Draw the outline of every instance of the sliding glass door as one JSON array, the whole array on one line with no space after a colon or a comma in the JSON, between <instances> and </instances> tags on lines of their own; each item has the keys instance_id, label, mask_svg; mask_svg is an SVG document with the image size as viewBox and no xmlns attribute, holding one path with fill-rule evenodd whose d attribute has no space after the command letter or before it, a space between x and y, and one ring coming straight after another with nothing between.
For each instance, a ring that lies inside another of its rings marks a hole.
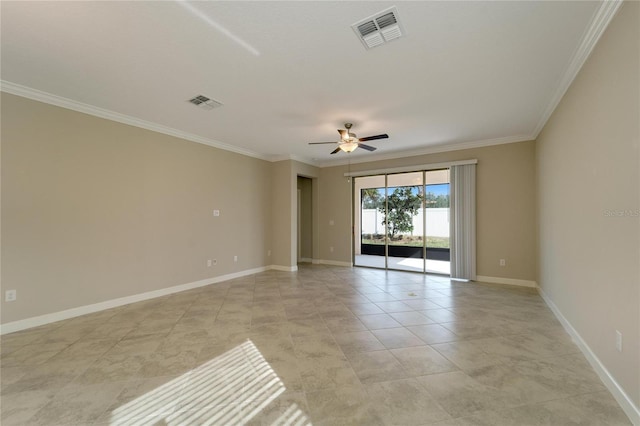
<instances>
[{"instance_id":1,"label":"sliding glass door","mask_svg":"<svg viewBox=\"0 0 640 426\"><path fill-rule=\"evenodd\" d=\"M426 272L444 274L450 274L450 196L449 169L425 171L425 219L426 227L425 231L426 251L426 261L425 266Z\"/></svg>"},{"instance_id":2,"label":"sliding glass door","mask_svg":"<svg viewBox=\"0 0 640 426\"><path fill-rule=\"evenodd\" d=\"M389 269L405 270L419 272L424 272L424 234L423 230L424 188L423 172L406 173L387 175L386 202L386 214L384 220L386 228L388 247L388 256L387 265Z\"/></svg>"},{"instance_id":3,"label":"sliding glass door","mask_svg":"<svg viewBox=\"0 0 640 426\"><path fill-rule=\"evenodd\" d=\"M379 175L354 178L354 265L362 266L410 271L449 274L449 169L444 170L426 171Z\"/></svg>"},{"instance_id":4,"label":"sliding glass door","mask_svg":"<svg viewBox=\"0 0 640 426\"><path fill-rule=\"evenodd\" d=\"M353 227L358 230L354 236L355 259L354 264L358 266L364 266L380 268L386 268L386 246L384 217L385 209L385 198L386 176L382 175L354 178L354 204L357 208Z\"/></svg>"}]
</instances>

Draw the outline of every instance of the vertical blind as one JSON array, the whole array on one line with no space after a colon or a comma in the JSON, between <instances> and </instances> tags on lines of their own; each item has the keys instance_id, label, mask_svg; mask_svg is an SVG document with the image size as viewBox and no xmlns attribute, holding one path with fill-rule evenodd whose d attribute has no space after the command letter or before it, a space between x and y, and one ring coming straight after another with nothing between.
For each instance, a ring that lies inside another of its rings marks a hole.
<instances>
[{"instance_id":1,"label":"vertical blind","mask_svg":"<svg viewBox=\"0 0 640 426\"><path fill-rule=\"evenodd\" d=\"M451 278L470 280L476 280L476 197L475 193L476 183L476 164L467 164L465 165L455 165L450 167L450 211L451 215L450 232Z\"/></svg>"}]
</instances>

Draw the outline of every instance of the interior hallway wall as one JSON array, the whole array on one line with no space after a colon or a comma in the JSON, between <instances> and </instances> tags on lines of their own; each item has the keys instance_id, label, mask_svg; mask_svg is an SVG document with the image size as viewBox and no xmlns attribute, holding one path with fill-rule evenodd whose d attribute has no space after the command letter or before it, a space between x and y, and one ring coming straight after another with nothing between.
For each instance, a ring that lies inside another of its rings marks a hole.
<instances>
[{"instance_id":1,"label":"interior hallway wall","mask_svg":"<svg viewBox=\"0 0 640 426\"><path fill-rule=\"evenodd\" d=\"M543 291L585 342L639 409L640 402L640 95L640 3L625 2L603 35L537 140L539 243L539 283ZM623 352L616 350L616 329L623 334Z\"/></svg>"}]
</instances>

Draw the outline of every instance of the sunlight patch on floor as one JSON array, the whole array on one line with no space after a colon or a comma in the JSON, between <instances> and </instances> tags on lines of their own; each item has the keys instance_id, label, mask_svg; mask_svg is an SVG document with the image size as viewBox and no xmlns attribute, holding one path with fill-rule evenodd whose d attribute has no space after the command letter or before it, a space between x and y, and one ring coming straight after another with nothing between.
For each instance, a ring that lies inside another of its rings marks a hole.
<instances>
[{"instance_id":1,"label":"sunlight patch on floor","mask_svg":"<svg viewBox=\"0 0 640 426\"><path fill-rule=\"evenodd\" d=\"M255 345L248 339L243 343L207 362L124 405L114 410L111 414L110 425L182 425L189 424L212 425L236 425L245 424L256 416L286 390L285 386ZM273 424L290 425L306 425L311 424L304 412L295 404L291 404Z\"/></svg>"},{"instance_id":2,"label":"sunlight patch on floor","mask_svg":"<svg viewBox=\"0 0 640 426\"><path fill-rule=\"evenodd\" d=\"M284 426L304 426L311 425L311 423L303 411L299 408L297 404L293 403L292 405L288 407L282 415L272 423L273 425Z\"/></svg>"}]
</instances>

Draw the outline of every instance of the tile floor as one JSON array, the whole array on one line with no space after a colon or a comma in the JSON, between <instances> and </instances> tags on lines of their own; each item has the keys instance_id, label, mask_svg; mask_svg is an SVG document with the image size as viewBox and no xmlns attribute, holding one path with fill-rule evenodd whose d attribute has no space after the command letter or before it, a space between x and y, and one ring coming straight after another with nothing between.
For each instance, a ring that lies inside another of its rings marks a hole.
<instances>
[{"instance_id":1,"label":"tile floor","mask_svg":"<svg viewBox=\"0 0 640 426\"><path fill-rule=\"evenodd\" d=\"M459 283L413 273L308 265L293 273L271 271L190 291L109 310L3 336L1 342L1 425L22 425L331 425L564 425L568 424L621 425L631 423L534 290L476 283Z\"/></svg>"}]
</instances>

